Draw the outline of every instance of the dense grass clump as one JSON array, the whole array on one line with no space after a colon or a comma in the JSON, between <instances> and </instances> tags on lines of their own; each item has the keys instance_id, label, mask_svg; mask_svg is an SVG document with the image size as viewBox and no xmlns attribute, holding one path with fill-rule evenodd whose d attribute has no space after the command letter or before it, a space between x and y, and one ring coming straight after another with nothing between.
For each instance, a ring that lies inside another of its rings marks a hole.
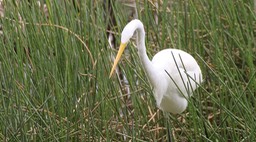
<instances>
[{"instance_id":1,"label":"dense grass clump","mask_svg":"<svg viewBox=\"0 0 256 142\"><path fill-rule=\"evenodd\" d=\"M117 53L108 47L107 28L102 1L81 0L76 2L69 1L45 0L47 11L35 1L30 2L24 1L17 2L3 1L5 16L1 18L2 32L0 42L0 129L0 141L138 141L166 141L169 133L174 141L256 141L256 74L256 44L256 17L253 7L253 1L232 0L218 1L212 1L200 0L196 1L174 0L171 3L167 0L160 1L158 10L150 0L137 1L138 18L145 24L147 52L150 58L157 52L166 48L176 48L181 49L193 55L199 63L203 72L204 82L189 100L189 106L185 112L178 115L164 114L156 107L151 88L139 61L134 42L129 43L128 53L120 64L120 68L127 78L131 94L127 94L122 83L115 77L109 79L109 74L112 63L110 55ZM117 38L119 44L120 32L129 19L123 10L125 6L117 3L114 11L117 25L112 32ZM154 15L157 11L158 22L154 22Z\"/></svg>"}]
</instances>

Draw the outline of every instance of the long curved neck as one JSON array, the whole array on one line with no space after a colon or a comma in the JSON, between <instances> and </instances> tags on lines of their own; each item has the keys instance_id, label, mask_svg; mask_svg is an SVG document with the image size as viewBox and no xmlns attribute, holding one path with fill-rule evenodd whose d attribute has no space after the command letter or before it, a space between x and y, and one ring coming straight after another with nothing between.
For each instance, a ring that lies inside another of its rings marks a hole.
<instances>
[{"instance_id":1,"label":"long curved neck","mask_svg":"<svg viewBox=\"0 0 256 142\"><path fill-rule=\"evenodd\" d=\"M141 62L151 82L151 83L155 83L152 81L155 80L155 71L152 63L149 59L146 53L145 40L145 33L144 28L142 24L143 23L139 24L138 23L137 32L137 42L138 54L141 60ZM153 86L154 85L156 84L153 84Z\"/></svg>"},{"instance_id":2,"label":"long curved neck","mask_svg":"<svg viewBox=\"0 0 256 142\"><path fill-rule=\"evenodd\" d=\"M151 62L148 57L146 53L145 40L145 32L143 26L142 24L142 26L138 26L137 29L137 35L136 33L137 39L136 37L137 41L137 45L139 57L141 58L141 61L149 62L147 61Z\"/></svg>"}]
</instances>

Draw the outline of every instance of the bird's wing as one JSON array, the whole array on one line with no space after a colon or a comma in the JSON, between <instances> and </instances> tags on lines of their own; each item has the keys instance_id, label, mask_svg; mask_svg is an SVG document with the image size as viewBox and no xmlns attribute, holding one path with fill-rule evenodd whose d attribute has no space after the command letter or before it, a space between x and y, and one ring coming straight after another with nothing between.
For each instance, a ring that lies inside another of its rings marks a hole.
<instances>
[{"instance_id":1,"label":"bird's wing","mask_svg":"<svg viewBox=\"0 0 256 142\"><path fill-rule=\"evenodd\" d=\"M169 80L169 85L168 90L174 92L174 88L181 95L187 97L188 97L193 94L192 93L198 86L202 77L200 68L195 59L189 54L181 50L175 49L166 49L159 52L153 57L152 62L155 66L164 72Z\"/></svg>"}]
</instances>

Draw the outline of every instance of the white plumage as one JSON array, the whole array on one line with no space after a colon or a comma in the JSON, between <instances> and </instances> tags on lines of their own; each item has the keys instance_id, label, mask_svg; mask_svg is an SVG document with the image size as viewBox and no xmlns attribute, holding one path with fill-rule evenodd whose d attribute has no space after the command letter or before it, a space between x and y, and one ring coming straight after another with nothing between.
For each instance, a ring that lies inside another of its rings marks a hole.
<instances>
[{"instance_id":1,"label":"white plumage","mask_svg":"<svg viewBox=\"0 0 256 142\"><path fill-rule=\"evenodd\" d=\"M202 81L202 75L201 70L195 59L189 54L181 50L175 49L166 49L159 52L153 57L152 61L150 61L146 53L145 40L145 33L143 25L140 20L135 19L128 23L123 30L121 37L121 44L113 66L111 71L110 76L112 75L123 52L128 42L133 35L136 30L138 33L138 53L142 64L147 74L154 91L154 96L156 100L157 106L162 110L166 112L177 113L182 113L186 109L188 102L187 100Z\"/></svg>"}]
</instances>

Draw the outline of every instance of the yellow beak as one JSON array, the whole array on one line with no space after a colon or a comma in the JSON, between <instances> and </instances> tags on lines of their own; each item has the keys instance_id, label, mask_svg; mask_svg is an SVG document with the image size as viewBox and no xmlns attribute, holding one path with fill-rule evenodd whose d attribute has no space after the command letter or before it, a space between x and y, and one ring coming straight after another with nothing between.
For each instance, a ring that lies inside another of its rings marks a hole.
<instances>
[{"instance_id":1,"label":"yellow beak","mask_svg":"<svg viewBox=\"0 0 256 142\"><path fill-rule=\"evenodd\" d=\"M118 63L125 48L127 44L128 43L121 43L121 45L120 45L118 53L114 61L114 64L111 70L109 78L111 78L112 75Z\"/></svg>"}]
</instances>

